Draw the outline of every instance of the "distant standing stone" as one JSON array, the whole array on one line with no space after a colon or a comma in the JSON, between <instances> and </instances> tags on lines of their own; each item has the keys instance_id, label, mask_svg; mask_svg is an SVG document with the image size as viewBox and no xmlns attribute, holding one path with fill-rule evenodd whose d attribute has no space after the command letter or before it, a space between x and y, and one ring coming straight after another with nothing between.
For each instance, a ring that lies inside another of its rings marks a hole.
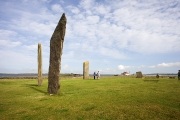
<instances>
[{"instance_id":1,"label":"distant standing stone","mask_svg":"<svg viewBox=\"0 0 180 120\"><path fill-rule=\"evenodd\" d=\"M38 43L38 86L41 86L42 84L42 47L40 43Z\"/></svg>"},{"instance_id":2,"label":"distant standing stone","mask_svg":"<svg viewBox=\"0 0 180 120\"><path fill-rule=\"evenodd\" d=\"M136 78L142 78L143 76L141 71L137 72L136 73Z\"/></svg>"},{"instance_id":3,"label":"distant standing stone","mask_svg":"<svg viewBox=\"0 0 180 120\"><path fill-rule=\"evenodd\" d=\"M89 79L89 61L87 61L83 63L83 79Z\"/></svg>"},{"instance_id":4,"label":"distant standing stone","mask_svg":"<svg viewBox=\"0 0 180 120\"><path fill-rule=\"evenodd\" d=\"M64 36L65 38L66 24L67 20L65 14L66 13L63 13L53 34L50 41L50 61L49 65L48 82L48 92L51 94L58 94L60 87L59 78L61 66L61 57L63 48Z\"/></svg>"}]
</instances>

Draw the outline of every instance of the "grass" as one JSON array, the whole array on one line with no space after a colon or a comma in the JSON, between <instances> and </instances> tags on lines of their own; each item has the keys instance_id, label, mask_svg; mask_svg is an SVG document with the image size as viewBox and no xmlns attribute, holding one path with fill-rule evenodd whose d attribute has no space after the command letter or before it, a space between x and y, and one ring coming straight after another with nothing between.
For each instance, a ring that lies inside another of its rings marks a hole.
<instances>
[{"instance_id":1,"label":"grass","mask_svg":"<svg viewBox=\"0 0 180 120\"><path fill-rule=\"evenodd\" d=\"M16 80L12 79L6 79L0 80L0 89L1 93L0 98L0 120L15 119L25 119L29 120L36 119L46 119L50 120L54 119L77 120L92 119L101 120L130 119L140 119L144 120L149 119L163 120L180 119L180 82L176 79L168 79L162 78L157 82L144 82L143 79L133 78L121 78L116 76L114 77L104 77L99 80L95 80L91 79L87 80L82 80L82 78L63 78L61 81L61 89L59 95L50 96L47 92L47 79L43 80L43 86L37 86L37 80L29 79L20 79Z\"/></svg>"}]
</instances>

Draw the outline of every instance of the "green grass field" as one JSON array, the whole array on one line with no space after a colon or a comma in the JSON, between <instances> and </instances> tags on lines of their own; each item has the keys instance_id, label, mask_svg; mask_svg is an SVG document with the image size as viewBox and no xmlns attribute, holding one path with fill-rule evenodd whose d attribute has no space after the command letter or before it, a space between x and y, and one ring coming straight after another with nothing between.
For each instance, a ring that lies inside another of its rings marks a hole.
<instances>
[{"instance_id":1,"label":"green grass field","mask_svg":"<svg viewBox=\"0 0 180 120\"><path fill-rule=\"evenodd\" d=\"M95 80L91 79L87 80L83 80L82 78L62 78L61 83L61 89L59 95L51 96L47 93L47 79L43 80L43 86L37 86L37 80L29 79L17 79L19 80L11 79L4 79L0 80L0 120L20 119L25 120L23 119L35 120L42 119L55 120L59 119L76 120L85 120L89 119L96 120L110 120L129 119L135 120L139 119L146 120L152 119L153 120L169 120L180 119L180 82L176 79L160 78L158 82L149 81L147 82L143 81L143 79L133 78L121 78L117 76L115 77L103 77L99 80Z\"/></svg>"}]
</instances>

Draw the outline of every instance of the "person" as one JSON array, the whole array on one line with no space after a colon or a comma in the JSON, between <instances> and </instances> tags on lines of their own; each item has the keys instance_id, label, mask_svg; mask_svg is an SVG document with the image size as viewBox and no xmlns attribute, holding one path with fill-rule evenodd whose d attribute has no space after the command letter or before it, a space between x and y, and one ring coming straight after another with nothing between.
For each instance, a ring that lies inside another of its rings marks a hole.
<instances>
[{"instance_id":1,"label":"person","mask_svg":"<svg viewBox=\"0 0 180 120\"><path fill-rule=\"evenodd\" d=\"M157 72L156 77L157 78L159 78L159 74Z\"/></svg>"},{"instance_id":2,"label":"person","mask_svg":"<svg viewBox=\"0 0 180 120\"><path fill-rule=\"evenodd\" d=\"M97 75L97 79L100 79L100 72L98 70Z\"/></svg>"},{"instance_id":3,"label":"person","mask_svg":"<svg viewBox=\"0 0 180 120\"><path fill-rule=\"evenodd\" d=\"M178 76L178 80L180 80L180 71L179 69Z\"/></svg>"},{"instance_id":4,"label":"person","mask_svg":"<svg viewBox=\"0 0 180 120\"><path fill-rule=\"evenodd\" d=\"M96 76L96 73L95 71L93 77L94 75L94 80Z\"/></svg>"}]
</instances>

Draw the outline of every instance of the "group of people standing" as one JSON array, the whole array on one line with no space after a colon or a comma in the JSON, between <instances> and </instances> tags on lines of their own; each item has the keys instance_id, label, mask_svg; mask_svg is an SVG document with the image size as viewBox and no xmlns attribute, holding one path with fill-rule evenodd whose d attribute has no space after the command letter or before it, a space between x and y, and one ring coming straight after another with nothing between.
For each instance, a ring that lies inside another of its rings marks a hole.
<instances>
[{"instance_id":1,"label":"group of people standing","mask_svg":"<svg viewBox=\"0 0 180 120\"><path fill-rule=\"evenodd\" d=\"M100 72L98 70L97 74L95 71L93 75L94 77L95 80L97 75L97 79L100 79Z\"/></svg>"}]
</instances>

